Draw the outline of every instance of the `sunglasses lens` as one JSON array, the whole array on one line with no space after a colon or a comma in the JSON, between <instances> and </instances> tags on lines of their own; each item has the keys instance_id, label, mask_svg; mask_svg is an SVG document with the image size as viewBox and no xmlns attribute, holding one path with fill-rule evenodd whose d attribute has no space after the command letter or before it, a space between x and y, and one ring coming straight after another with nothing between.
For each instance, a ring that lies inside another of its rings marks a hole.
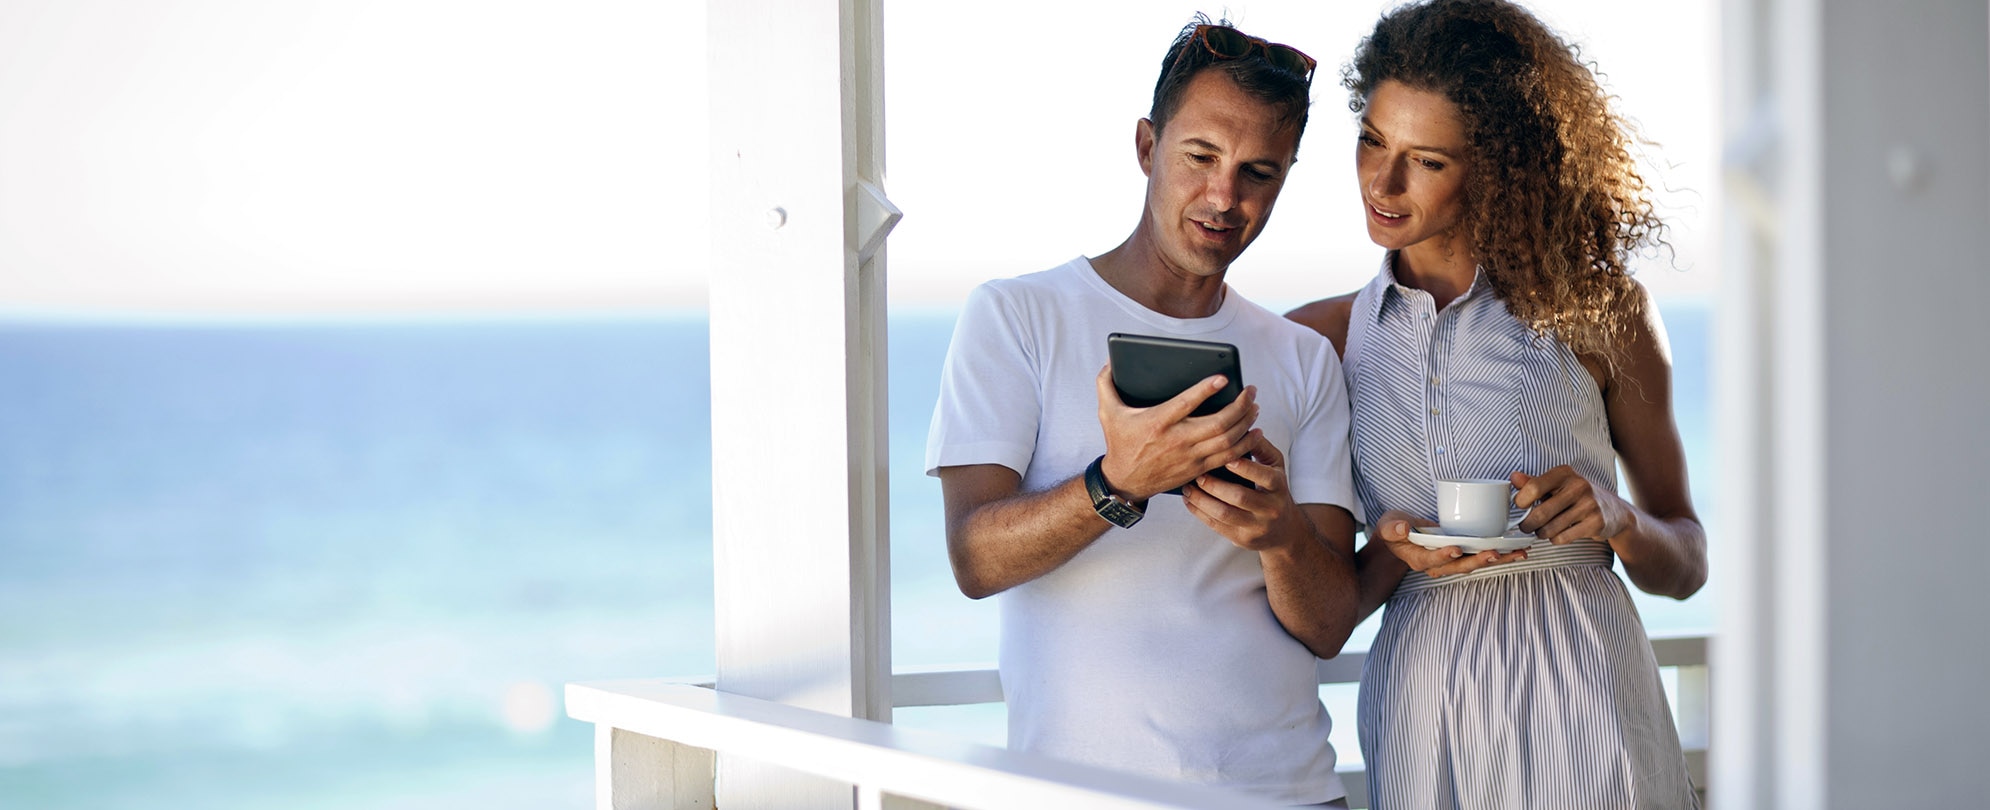
<instances>
[{"instance_id":1,"label":"sunglasses lens","mask_svg":"<svg viewBox=\"0 0 1990 810\"><path fill-rule=\"evenodd\" d=\"M1249 56L1255 47L1263 47L1266 59L1275 67L1310 79L1315 63L1311 58L1289 46L1269 43L1243 34L1231 28L1214 24L1198 26L1194 35L1210 53L1221 59L1237 59Z\"/></svg>"},{"instance_id":2,"label":"sunglasses lens","mask_svg":"<svg viewBox=\"0 0 1990 810\"><path fill-rule=\"evenodd\" d=\"M1269 60L1274 66L1292 73L1303 75L1308 74L1312 70L1311 60L1302 53L1288 46L1280 45L1272 45L1267 47L1266 53Z\"/></svg>"},{"instance_id":3,"label":"sunglasses lens","mask_svg":"<svg viewBox=\"0 0 1990 810\"><path fill-rule=\"evenodd\" d=\"M1226 59L1240 58L1248 53L1252 45L1250 39L1233 29L1219 26L1207 26L1202 29L1203 39L1208 49L1217 56Z\"/></svg>"}]
</instances>

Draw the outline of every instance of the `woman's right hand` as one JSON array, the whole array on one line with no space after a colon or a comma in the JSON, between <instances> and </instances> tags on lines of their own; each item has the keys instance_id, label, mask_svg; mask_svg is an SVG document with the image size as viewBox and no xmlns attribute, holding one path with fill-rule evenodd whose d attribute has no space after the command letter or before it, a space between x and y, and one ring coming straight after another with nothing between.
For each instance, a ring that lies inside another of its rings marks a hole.
<instances>
[{"instance_id":1,"label":"woman's right hand","mask_svg":"<svg viewBox=\"0 0 1990 810\"><path fill-rule=\"evenodd\" d=\"M1409 535L1413 529L1436 526L1436 522L1391 509L1373 524L1375 536L1379 537L1390 551L1412 569L1434 578L1472 572L1489 566L1503 564L1525 559L1528 553L1525 548L1506 553L1489 550L1467 555L1456 545L1434 550L1426 548L1411 541Z\"/></svg>"}]
</instances>

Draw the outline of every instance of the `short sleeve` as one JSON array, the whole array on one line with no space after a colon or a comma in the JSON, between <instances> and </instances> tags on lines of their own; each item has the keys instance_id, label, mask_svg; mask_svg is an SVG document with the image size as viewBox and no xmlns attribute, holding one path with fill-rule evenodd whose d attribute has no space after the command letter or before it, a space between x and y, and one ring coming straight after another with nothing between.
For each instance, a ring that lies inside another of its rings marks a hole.
<instances>
[{"instance_id":1,"label":"short sleeve","mask_svg":"<svg viewBox=\"0 0 1990 810\"><path fill-rule=\"evenodd\" d=\"M940 392L929 431L926 454L926 474L935 476L942 467L997 463L1024 475L1034 454L1041 412L1040 383L1034 344L1014 303L993 285L985 284L971 292L955 328L941 375Z\"/></svg>"},{"instance_id":2,"label":"short sleeve","mask_svg":"<svg viewBox=\"0 0 1990 810\"><path fill-rule=\"evenodd\" d=\"M1350 410L1345 378L1332 345L1323 338L1306 377L1312 383L1292 446L1288 452L1288 484L1296 502L1334 505L1347 509L1358 523L1366 523L1362 507L1353 485L1351 462Z\"/></svg>"}]
</instances>

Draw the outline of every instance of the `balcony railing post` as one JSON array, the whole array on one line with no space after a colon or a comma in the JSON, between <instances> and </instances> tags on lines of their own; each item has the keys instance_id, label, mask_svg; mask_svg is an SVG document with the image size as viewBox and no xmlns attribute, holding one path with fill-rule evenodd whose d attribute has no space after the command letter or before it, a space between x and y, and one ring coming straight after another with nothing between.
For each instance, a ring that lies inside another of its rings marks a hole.
<instances>
[{"instance_id":1,"label":"balcony railing post","mask_svg":"<svg viewBox=\"0 0 1990 810\"><path fill-rule=\"evenodd\" d=\"M857 810L946 810L946 806L907 797L892 795L875 786L860 785L857 789Z\"/></svg>"},{"instance_id":2,"label":"balcony railing post","mask_svg":"<svg viewBox=\"0 0 1990 810\"><path fill-rule=\"evenodd\" d=\"M596 729L596 810L712 810L716 805L714 789L716 762L714 752L598 723Z\"/></svg>"},{"instance_id":3,"label":"balcony railing post","mask_svg":"<svg viewBox=\"0 0 1990 810\"><path fill-rule=\"evenodd\" d=\"M882 0L708 0L712 248L709 281L715 660L719 690L847 717L890 721L889 513L884 238L896 216L883 192ZM731 810L851 810L852 786L805 776L729 751L720 759L719 793Z\"/></svg>"},{"instance_id":4,"label":"balcony railing post","mask_svg":"<svg viewBox=\"0 0 1990 810\"><path fill-rule=\"evenodd\" d=\"M860 810L933 810L946 806L985 808L1064 806L1142 808L1259 806L1243 797L1194 785L1164 783L955 740L925 731L836 716L713 690L711 682L653 680L567 685L568 715L597 725L597 771L602 782L600 810L668 807L713 808L713 750L757 758L769 765L793 769L825 785L844 784L842 795ZM1676 722L1688 768L1696 783L1705 789L1710 719L1708 636L1652 638L1655 663L1677 671ZM1002 702L997 674L992 668L931 670L896 674L891 689L901 707L966 705ZM1356 683L1366 655L1356 650L1320 664L1317 677L1322 684ZM1340 771L1352 808L1367 806L1366 778L1359 767ZM648 735L667 735L687 742L675 745Z\"/></svg>"},{"instance_id":5,"label":"balcony railing post","mask_svg":"<svg viewBox=\"0 0 1990 810\"><path fill-rule=\"evenodd\" d=\"M1710 722L1709 687L1709 667L1703 666L1680 666L1677 670L1677 722L1681 746L1687 750L1704 750L1708 747Z\"/></svg>"}]
</instances>

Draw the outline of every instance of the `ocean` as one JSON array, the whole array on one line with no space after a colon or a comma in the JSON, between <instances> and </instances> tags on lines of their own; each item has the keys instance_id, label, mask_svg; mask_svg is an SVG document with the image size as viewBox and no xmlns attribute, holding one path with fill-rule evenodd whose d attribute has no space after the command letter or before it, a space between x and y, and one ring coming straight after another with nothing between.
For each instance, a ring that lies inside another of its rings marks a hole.
<instances>
[{"instance_id":1,"label":"ocean","mask_svg":"<svg viewBox=\"0 0 1990 810\"><path fill-rule=\"evenodd\" d=\"M705 674L713 670L708 352L702 312L635 317L260 322L0 320L0 805L9 808L582 808L592 803L592 729L563 717L559 687L567 681ZM954 313L896 309L890 314L890 481L895 663L900 666L992 662L995 650L995 604L960 597L946 568L938 483L922 475L923 445ZM1718 505L1709 410L1709 308L1700 301L1662 301L1675 359L1675 404L1700 512L1712 526ZM1653 634L1710 631L1714 584L1687 602L1637 597ZM900 711L901 723L1000 741L999 707ZM1343 758L1354 752L1353 717L1342 692L1328 697Z\"/></svg>"}]
</instances>

